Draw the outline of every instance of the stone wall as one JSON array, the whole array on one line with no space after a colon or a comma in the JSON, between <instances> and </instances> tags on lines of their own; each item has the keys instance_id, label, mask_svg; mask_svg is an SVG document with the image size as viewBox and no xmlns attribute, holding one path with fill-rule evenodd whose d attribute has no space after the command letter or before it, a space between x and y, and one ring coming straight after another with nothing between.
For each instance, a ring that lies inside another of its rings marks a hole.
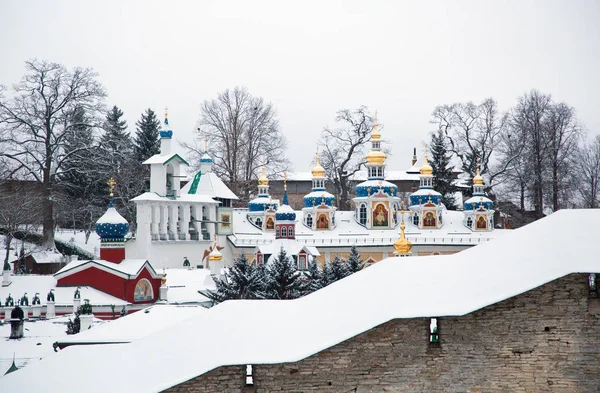
<instances>
[{"instance_id":1,"label":"stone wall","mask_svg":"<svg viewBox=\"0 0 600 393\"><path fill-rule=\"evenodd\" d=\"M429 344L429 318L394 320L298 362L272 365L254 365L254 386L235 390L232 383L245 374L240 367L238 375L232 367L225 367L183 383L178 387L192 390L175 390L171 391L235 392L254 391L258 393L277 392L486 392L600 392L600 314L599 298L590 298L585 274L573 274L523 294L461 317L445 317L438 319L440 343ZM223 384L221 389L214 390L215 380ZM223 374L215 376L220 370Z\"/></svg>"}]
</instances>

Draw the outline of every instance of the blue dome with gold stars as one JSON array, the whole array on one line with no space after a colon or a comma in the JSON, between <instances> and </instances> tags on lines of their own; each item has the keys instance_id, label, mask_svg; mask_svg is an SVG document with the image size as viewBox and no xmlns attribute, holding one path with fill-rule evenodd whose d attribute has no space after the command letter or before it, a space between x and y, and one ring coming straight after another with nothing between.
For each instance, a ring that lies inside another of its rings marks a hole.
<instances>
[{"instance_id":1,"label":"blue dome with gold stars","mask_svg":"<svg viewBox=\"0 0 600 393\"><path fill-rule=\"evenodd\" d=\"M102 241L123 241L125 236L129 230L129 224L117 211L114 207L112 197L108 208L104 215L100 217L96 223L96 232Z\"/></svg>"}]
</instances>

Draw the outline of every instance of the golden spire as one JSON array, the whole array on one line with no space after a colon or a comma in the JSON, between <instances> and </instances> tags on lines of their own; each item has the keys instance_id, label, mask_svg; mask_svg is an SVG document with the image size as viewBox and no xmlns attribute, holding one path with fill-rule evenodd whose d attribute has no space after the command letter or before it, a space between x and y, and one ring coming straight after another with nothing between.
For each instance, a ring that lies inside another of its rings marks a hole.
<instances>
[{"instance_id":1,"label":"golden spire","mask_svg":"<svg viewBox=\"0 0 600 393\"><path fill-rule=\"evenodd\" d=\"M261 175L258 180L258 185L261 186L265 186L269 184L269 180L266 175L265 171L265 167L263 166L261 169Z\"/></svg>"},{"instance_id":2,"label":"golden spire","mask_svg":"<svg viewBox=\"0 0 600 393\"><path fill-rule=\"evenodd\" d=\"M312 173L312 177L314 178L318 177L318 178L326 176L325 175L325 170L322 166L320 162L320 158L319 153L317 147L317 152L315 158L316 163L314 167L311 172Z\"/></svg>"},{"instance_id":3,"label":"golden spire","mask_svg":"<svg viewBox=\"0 0 600 393\"><path fill-rule=\"evenodd\" d=\"M161 285L162 287L166 286L167 278L166 280L167 275L165 271L165 269L163 266L163 271L161 281Z\"/></svg>"},{"instance_id":4,"label":"golden spire","mask_svg":"<svg viewBox=\"0 0 600 393\"><path fill-rule=\"evenodd\" d=\"M374 122L373 129L371 136L372 141L373 140L377 140L381 139L381 135L379 131L378 114L377 110L376 112L375 110Z\"/></svg>"},{"instance_id":5,"label":"golden spire","mask_svg":"<svg viewBox=\"0 0 600 393\"><path fill-rule=\"evenodd\" d=\"M421 168L420 169L420 174L423 175L432 175L432 172L433 170L431 166L428 162L428 155L429 154L425 153L424 158L424 162Z\"/></svg>"},{"instance_id":6,"label":"golden spire","mask_svg":"<svg viewBox=\"0 0 600 393\"><path fill-rule=\"evenodd\" d=\"M107 183L109 187L110 192L109 196L112 197L114 196L114 190L116 185L116 181L111 177L107 182Z\"/></svg>"},{"instance_id":7,"label":"golden spire","mask_svg":"<svg viewBox=\"0 0 600 393\"><path fill-rule=\"evenodd\" d=\"M405 233L405 225L403 220L400 226L401 233L400 234L400 238L393 244L395 249L394 254L397 255L409 255L413 253L411 253L412 243L406 238Z\"/></svg>"},{"instance_id":8,"label":"golden spire","mask_svg":"<svg viewBox=\"0 0 600 393\"><path fill-rule=\"evenodd\" d=\"M477 160L476 173L475 177L473 179L473 184L476 185L484 185L484 180L480 173L480 162L479 157Z\"/></svg>"},{"instance_id":9,"label":"golden spire","mask_svg":"<svg viewBox=\"0 0 600 393\"><path fill-rule=\"evenodd\" d=\"M165 118L167 121L168 117L168 107L165 106L164 110L165 112Z\"/></svg>"}]
</instances>

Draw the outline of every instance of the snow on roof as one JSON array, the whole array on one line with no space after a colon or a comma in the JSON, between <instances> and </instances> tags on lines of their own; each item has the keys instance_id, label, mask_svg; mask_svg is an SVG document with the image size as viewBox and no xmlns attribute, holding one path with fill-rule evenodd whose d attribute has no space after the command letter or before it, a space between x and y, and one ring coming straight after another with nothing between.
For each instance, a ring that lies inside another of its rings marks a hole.
<instances>
[{"instance_id":1,"label":"snow on roof","mask_svg":"<svg viewBox=\"0 0 600 393\"><path fill-rule=\"evenodd\" d=\"M191 269L174 268L165 270L167 275L168 297L169 304L200 304L210 301L198 292L200 290L209 289L214 290L216 287L209 269Z\"/></svg>"},{"instance_id":2,"label":"snow on roof","mask_svg":"<svg viewBox=\"0 0 600 393\"><path fill-rule=\"evenodd\" d=\"M314 231L303 224L304 215L303 211L296 211L296 218L295 235L297 241L306 245L322 248L333 247L348 247L354 244L358 245L373 246L391 245L399 238L399 222L394 229L367 229L355 221L355 215L354 211L335 211L335 227L330 230ZM460 211L450 211L443 209L443 226L438 229L420 229L414 226L409 218L408 211L404 216L407 237L414 245L425 244L448 245L475 245L501 236L511 230L496 229L492 231L473 232L464 225L465 215ZM252 247L262 244L270 244L275 238L275 234L271 232L264 232L247 220L248 209L234 209L235 233L227 238L237 247Z\"/></svg>"},{"instance_id":3,"label":"snow on roof","mask_svg":"<svg viewBox=\"0 0 600 393\"><path fill-rule=\"evenodd\" d=\"M385 170L385 179L388 181L419 181L420 179L418 171L418 166L416 170L417 173L409 173L409 171L397 170ZM311 172L298 172L288 174L288 181L312 181L312 176ZM352 176L351 180L360 182L361 181L366 181L368 178L366 171L360 171ZM281 180L282 179L277 179L273 181Z\"/></svg>"},{"instance_id":4,"label":"snow on roof","mask_svg":"<svg viewBox=\"0 0 600 393\"><path fill-rule=\"evenodd\" d=\"M113 321L109 322L72 336L67 336L59 340L60 344L79 344L102 343L127 343L142 338L166 328L179 323L189 318L200 315L208 310L200 306L181 306L161 304L152 306Z\"/></svg>"},{"instance_id":5,"label":"snow on roof","mask_svg":"<svg viewBox=\"0 0 600 393\"><path fill-rule=\"evenodd\" d=\"M198 184L196 194L188 194L192 186L193 182L191 181L186 184L181 190L182 198L186 195L192 196L195 195L207 195L213 198L217 198L237 200L238 198L223 182L216 174L212 172L202 173Z\"/></svg>"},{"instance_id":6,"label":"snow on roof","mask_svg":"<svg viewBox=\"0 0 600 393\"><path fill-rule=\"evenodd\" d=\"M129 278L137 276L146 265L155 278L161 277L154 270L147 260L143 259L126 259L118 263L101 260L79 260L71 262L59 270L54 276L57 279L63 278L88 267L85 265L94 266L103 270L107 270L118 275L124 275L124 278Z\"/></svg>"},{"instance_id":7,"label":"snow on roof","mask_svg":"<svg viewBox=\"0 0 600 393\"><path fill-rule=\"evenodd\" d=\"M321 256L316 247L308 246L293 239L275 239L272 243L259 245L257 247L260 252L264 255L267 254L271 254L275 257L279 252L282 247L289 256L298 255L303 249L310 255Z\"/></svg>"},{"instance_id":8,"label":"snow on roof","mask_svg":"<svg viewBox=\"0 0 600 393\"><path fill-rule=\"evenodd\" d=\"M165 155L157 154L144 161L143 164L166 164L173 159L177 159L182 163L186 165L189 165L179 154L175 153L171 153Z\"/></svg>"},{"instance_id":9,"label":"snow on roof","mask_svg":"<svg viewBox=\"0 0 600 393\"><path fill-rule=\"evenodd\" d=\"M132 201L138 202L139 201L162 201L175 203L182 202L199 202L207 204L218 204L219 202L214 200L210 196L202 194L191 195L182 193L179 197L176 198L160 196L158 194L151 192L146 192L132 199Z\"/></svg>"},{"instance_id":10,"label":"snow on roof","mask_svg":"<svg viewBox=\"0 0 600 393\"><path fill-rule=\"evenodd\" d=\"M46 275L11 275L11 279L12 283L6 287L0 287L0 298L3 304L10 293L15 300L22 297L26 291L31 302L36 291L39 295L42 305L46 305L46 296L51 289L54 289L56 306L64 306L73 304L74 287L56 287L57 280L54 276ZM128 304L128 302L105 293L91 287L81 286L80 289L82 299L89 299L92 305L115 305L119 306Z\"/></svg>"},{"instance_id":11,"label":"snow on roof","mask_svg":"<svg viewBox=\"0 0 600 393\"><path fill-rule=\"evenodd\" d=\"M99 256L100 238L94 231L91 232L87 242L86 243L85 236L85 232L81 230L73 231L73 229L58 229L55 233L55 238L67 243L71 243L75 246L83 250L88 252L93 255Z\"/></svg>"},{"instance_id":12,"label":"snow on roof","mask_svg":"<svg viewBox=\"0 0 600 393\"><path fill-rule=\"evenodd\" d=\"M40 379L48 392L79 392L82 387L69 377L76 368L78 381L91 381L100 373L111 376L111 384L129 392L150 392L161 391L224 365L278 363L298 361L393 319L402 318L455 316L466 314L517 295L571 273L600 273L598 231L595 224L600 220L600 209L591 210L561 210L548 217L513 231L498 239L456 254L415 258L389 258L300 299L283 301L271 300L248 300L226 301L197 316L126 345L126 351L115 345L70 347L57 354L3 378L1 386L8 391L37 391ZM86 384L86 393L103 392L107 387L103 384ZM556 247L565 241L566 236L572 241L569 247ZM143 377L152 369L152 378ZM369 296L364 296L364 288L369 288ZM577 258L573 258L573 249L577 249ZM248 324L239 321L261 321Z\"/></svg>"},{"instance_id":13,"label":"snow on roof","mask_svg":"<svg viewBox=\"0 0 600 393\"><path fill-rule=\"evenodd\" d=\"M128 224L127 220L121 215L118 212L112 205L111 201L111 205L106 211L96 222L96 224L101 224L105 223L114 224L123 223Z\"/></svg>"}]
</instances>

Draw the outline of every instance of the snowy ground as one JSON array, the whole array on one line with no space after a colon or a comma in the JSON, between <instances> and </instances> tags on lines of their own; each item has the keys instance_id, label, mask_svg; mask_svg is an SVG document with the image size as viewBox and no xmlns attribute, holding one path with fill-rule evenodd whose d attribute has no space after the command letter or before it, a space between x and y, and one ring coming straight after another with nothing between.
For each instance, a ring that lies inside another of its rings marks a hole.
<instances>
[{"instance_id":1,"label":"snowy ground","mask_svg":"<svg viewBox=\"0 0 600 393\"><path fill-rule=\"evenodd\" d=\"M11 330L10 323L0 324L0 378L8 370L12 363L14 357L16 366L19 368L27 366L43 358L54 354L53 343L66 336L67 323L70 316L64 316L47 320L25 321L24 330L24 338L19 340L9 340ZM97 326L106 322L95 319L92 326Z\"/></svg>"}]
</instances>

